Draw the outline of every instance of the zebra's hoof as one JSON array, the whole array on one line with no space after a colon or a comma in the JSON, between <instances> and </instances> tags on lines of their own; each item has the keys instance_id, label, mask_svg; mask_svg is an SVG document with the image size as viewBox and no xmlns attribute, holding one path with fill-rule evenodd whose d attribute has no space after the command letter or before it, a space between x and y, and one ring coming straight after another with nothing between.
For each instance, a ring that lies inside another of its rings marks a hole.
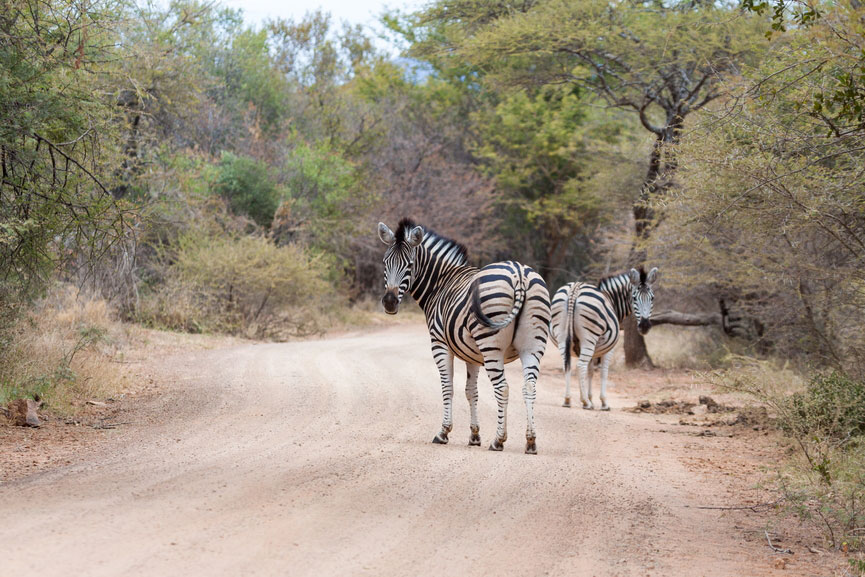
<instances>
[{"instance_id":1,"label":"zebra's hoof","mask_svg":"<svg viewBox=\"0 0 865 577\"><path fill-rule=\"evenodd\" d=\"M594 408L593 404L591 403L583 403L582 405L582 409L587 410L593 410Z\"/></svg>"},{"instance_id":2,"label":"zebra's hoof","mask_svg":"<svg viewBox=\"0 0 865 577\"><path fill-rule=\"evenodd\" d=\"M534 455L537 454L537 450L536 445L534 440L530 440L532 441L527 441L526 446L525 453Z\"/></svg>"},{"instance_id":3,"label":"zebra's hoof","mask_svg":"<svg viewBox=\"0 0 865 577\"><path fill-rule=\"evenodd\" d=\"M448 437L444 436L440 433L436 435L432 441L432 443L437 444L447 444L448 442Z\"/></svg>"},{"instance_id":4,"label":"zebra's hoof","mask_svg":"<svg viewBox=\"0 0 865 577\"><path fill-rule=\"evenodd\" d=\"M610 407L606 403L602 405L600 409L602 411L610 411Z\"/></svg>"},{"instance_id":5,"label":"zebra's hoof","mask_svg":"<svg viewBox=\"0 0 865 577\"><path fill-rule=\"evenodd\" d=\"M562 405L563 407L567 408L571 408L571 402L569 397L566 397Z\"/></svg>"},{"instance_id":6,"label":"zebra's hoof","mask_svg":"<svg viewBox=\"0 0 865 577\"><path fill-rule=\"evenodd\" d=\"M504 447L503 443L501 442L497 439L496 439L490 444L489 449L491 451L502 451Z\"/></svg>"},{"instance_id":7,"label":"zebra's hoof","mask_svg":"<svg viewBox=\"0 0 865 577\"><path fill-rule=\"evenodd\" d=\"M468 444L470 446L480 446L481 444L481 439L479 435L480 434L472 434L470 437Z\"/></svg>"}]
</instances>

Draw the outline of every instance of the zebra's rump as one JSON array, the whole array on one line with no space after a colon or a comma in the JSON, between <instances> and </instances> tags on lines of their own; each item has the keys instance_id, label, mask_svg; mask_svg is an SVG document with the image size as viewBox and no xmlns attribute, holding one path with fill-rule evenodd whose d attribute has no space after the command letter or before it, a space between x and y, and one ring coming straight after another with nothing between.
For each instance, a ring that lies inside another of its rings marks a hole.
<instances>
[{"instance_id":1,"label":"zebra's rump","mask_svg":"<svg viewBox=\"0 0 865 577\"><path fill-rule=\"evenodd\" d=\"M609 297L591 283L571 282L562 287L555 293L551 307L552 315L551 335L557 345L566 341L567 331L571 330L571 354L579 355L584 344L592 348L594 357L601 356L611 350L617 343L620 329L618 320ZM568 310L569 299L573 291L576 291L572 312Z\"/></svg>"},{"instance_id":2,"label":"zebra's rump","mask_svg":"<svg viewBox=\"0 0 865 577\"><path fill-rule=\"evenodd\" d=\"M444 339L456 356L467 362L482 364L485 355L501 353L507 362L517 359L525 344L526 335L530 333L545 345L550 319L548 291L543 279L532 269L514 261L506 261L487 265L462 282L462 286L441 303L441 325ZM482 315L497 323L513 318L504 328L489 327L482 319ZM481 316L475 309L475 302L480 308ZM473 298L473 286L477 291L477 297Z\"/></svg>"}]
</instances>

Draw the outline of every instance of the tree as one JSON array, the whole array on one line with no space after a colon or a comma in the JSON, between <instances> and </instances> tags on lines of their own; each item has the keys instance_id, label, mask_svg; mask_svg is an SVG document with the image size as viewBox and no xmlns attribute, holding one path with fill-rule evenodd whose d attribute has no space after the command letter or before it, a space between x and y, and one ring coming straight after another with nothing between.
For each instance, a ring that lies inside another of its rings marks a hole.
<instances>
[{"instance_id":1,"label":"tree","mask_svg":"<svg viewBox=\"0 0 865 577\"><path fill-rule=\"evenodd\" d=\"M509 234L521 238L534 254L525 254L539 264L539 272L548 280L561 275L566 258L579 259L584 266L589 256L588 241L604 218L608 202L592 185L593 176L604 160L610 158L610 145L618 136L620 127L601 114L590 114L588 105L571 91L556 87L546 87L532 94L522 91L504 95L496 108L483 108L474 115L473 122L478 128L474 153L486 166L486 174L495 179L499 195L498 203L504 210Z\"/></svg>"},{"instance_id":2,"label":"tree","mask_svg":"<svg viewBox=\"0 0 865 577\"><path fill-rule=\"evenodd\" d=\"M111 171L118 166L117 108L104 94L107 63L113 60L114 37L110 24L117 17L117 6L111 3L92 6L40 0L3 0L0 4L0 190L0 308L29 289L35 288L59 267L76 259L82 253L92 262L125 233L123 207L112 195L115 182Z\"/></svg>"},{"instance_id":3,"label":"tree","mask_svg":"<svg viewBox=\"0 0 865 577\"><path fill-rule=\"evenodd\" d=\"M374 206L376 219L394 224L407 215L440 233L460 241L468 246L473 264L487 262L509 241L500 234L500 215L494 210L491 180L478 170L477 162L469 150L475 130L469 115L474 106L475 95L468 94L463 85L429 73L429 68L421 62L401 60L397 62L383 62L353 80L349 87L362 101L367 127L381 136L370 140L356 157L363 164L367 185L376 198ZM354 259L355 291L381 291L381 244L377 237L371 237L367 229L353 240L351 254Z\"/></svg>"},{"instance_id":4,"label":"tree","mask_svg":"<svg viewBox=\"0 0 865 577\"><path fill-rule=\"evenodd\" d=\"M757 18L748 17L728 3L702 2L639 2L624 0L606 4L587 0L537 0L515 4L472 0L439 0L417 18L427 29L415 45L415 53L433 58L458 59L470 63L478 72L503 85L570 84L587 89L612 107L628 110L638 116L642 127L655 137L645 178L632 206L635 238L629 264L641 262L646 254L640 244L647 240L656 217L651 200L668 189L677 163L673 146L678 142L687 117L721 96L724 77L739 75L742 65L758 56L763 38ZM651 364L642 338L634 331L626 331L625 347L627 364Z\"/></svg>"},{"instance_id":5,"label":"tree","mask_svg":"<svg viewBox=\"0 0 865 577\"><path fill-rule=\"evenodd\" d=\"M843 4L817 5L821 17L774 36L770 55L760 67L726 88L732 96L701 111L698 123L678 147L684 186L659 204L669 218L649 248L663 243L669 270L683 284L698 285L708 276L719 291L732 296L763 326L761 339L786 356L805 359L818 366L830 366L852 375L865 375L865 340L862 336L865 276L865 172L865 127L847 88L860 85L854 70L864 62L862 7Z\"/></svg>"}]
</instances>

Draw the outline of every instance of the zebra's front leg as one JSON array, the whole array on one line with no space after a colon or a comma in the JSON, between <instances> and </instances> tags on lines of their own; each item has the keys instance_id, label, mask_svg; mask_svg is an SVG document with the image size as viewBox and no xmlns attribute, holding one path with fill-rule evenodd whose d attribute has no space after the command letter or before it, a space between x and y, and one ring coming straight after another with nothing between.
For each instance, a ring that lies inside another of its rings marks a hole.
<instances>
[{"instance_id":1,"label":"zebra's front leg","mask_svg":"<svg viewBox=\"0 0 865 577\"><path fill-rule=\"evenodd\" d=\"M467 369L466 390L465 388L466 397L469 403L471 417L469 446L480 446L481 442L479 431L479 426L477 410L478 394L477 382L481 366L467 363Z\"/></svg>"},{"instance_id":2,"label":"zebra's front leg","mask_svg":"<svg viewBox=\"0 0 865 577\"><path fill-rule=\"evenodd\" d=\"M504 373L504 362L503 358L491 358L485 360L484 365L493 387L495 396L498 406L498 412L496 437L491 443L489 449L495 451L502 451L507 438L507 433L506 418L509 390L508 386Z\"/></svg>"},{"instance_id":3,"label":"zebra's front leg","mask_svg":"<svg viewBox=\"0 0 865 577\"><path fill-rule=\"evenodd\" d=\"M536 441L536 437L533 414L533 407L535 399L536 389L536 383L539 372L539 358L533 353L525 353L521 358L524 376L523 394L526 407L527 424L526 439L526 447L525 452L528 454L537 454Z\"/></svg>"},{"instance_id":4,"label":"zebra's front leg","mask_svg":"<svg viewBox=\"0 0 865 577\"><path fill-rule=\"evenodd\" d=\"M442 391L443 405L443 418L441 431L435 436L432 442L438 444L447 444L449 434L452 429L453 374L453 365L454 357L450 350L444 345L433 344L433 355L440 374Z\"/></svg>"},{"instance_id":5,"label":"zebra's front leg","mask_svg":"<svg viewBox=\"0 0 865 577\"><path fill-rule=\"evenodd\" d=\"M609 411L610 407L607 403L607 399L606 390L609 365L611 360L611 353L609 352L601 357L601 366L600 370L601 386L600 401L601 399L601 411Z\"/></svg>"}]
</instances>

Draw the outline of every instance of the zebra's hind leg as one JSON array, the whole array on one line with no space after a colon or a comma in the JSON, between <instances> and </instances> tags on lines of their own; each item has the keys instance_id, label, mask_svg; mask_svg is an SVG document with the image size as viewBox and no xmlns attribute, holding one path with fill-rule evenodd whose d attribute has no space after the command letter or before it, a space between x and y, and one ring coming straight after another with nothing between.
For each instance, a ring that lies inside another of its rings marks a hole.
<instances>
[{"instance_id":1,"label":"zebra's hind leg","mask_svg":"<svg viewBox=\"0 0 865 577\"><path fill-rule=\"evenodd\" d=\"M480 366L467 363L466 396L469 403L471 417L469 446L480 446L481 442L479 431L478 415L477 413L478 393L477 382L480 370Z\"/></svg>"},{"instance_id":2,"label":"zebra's hind leg","mask_svg":"<svg viewBox=\"0 0 865 577\"><path fill-rule=\"evenodd\" d=\"M588 376L589 363L591 359L590 355L587 361L586 355L581 353L580 357L577 362L577 368L579 379L582 408L589 410L593 409L593 404L591 398L591 392Z\"/></svg>"},{"instance_id":3,"label":"zebra's hind leg","mask_svg":"<svg viewBox=\"0 0 865 577\"><path fill-rule=\"evenodd\" d=\"M498 405L497 426L496 436L490 445L489 449L495 451L502 451L507 438L506 416L509 392L509 388L504 373L504 362L503 358L486 358L484 365L494 389L494 394Z\"/></svg>"},{"instance_id":4,"label":"zebra's hind leg","mask_svg":"<svg viewBox=\"0 0 865 577\"><path fill-rule=\"evenodd\" d=\"M607 403L607 399L606 390L609 365L611 360L611 353L609 352L602 356L600 360L601 366L600 370L601 386L600 401L601 399L601 411L609 411L610 407Z\"/></svg>"},{"instance_id":5,"label":"zebra's hind leg","mask_svg":"<svg viewBox=\"0 0 865 577\"><path fill-rule=\"evenodd\" d=\"M524 378L523 395L526 406L527 429L526 432L526 447L525 452L528 454L537 454L533 409L536 392L536 383L539 372L539 366L540 360L535 353L530 352L521 355L521 360L523 367Z\"/></svg>"},{"instance_id":6,"label":"zebra's hind leg","mask_svg":"<svg viewBox=\"0 0 865 577\"><path fill-rule=\"evenodd\" d=\"M443 404L443 418L441 431L435 436L432 442L436 444L447 444L449 434L452 429L453 374L453 355L444 344L434 343L432 350L435 361L439 370L441 381Z\"/></svg>"}]
</instances>

